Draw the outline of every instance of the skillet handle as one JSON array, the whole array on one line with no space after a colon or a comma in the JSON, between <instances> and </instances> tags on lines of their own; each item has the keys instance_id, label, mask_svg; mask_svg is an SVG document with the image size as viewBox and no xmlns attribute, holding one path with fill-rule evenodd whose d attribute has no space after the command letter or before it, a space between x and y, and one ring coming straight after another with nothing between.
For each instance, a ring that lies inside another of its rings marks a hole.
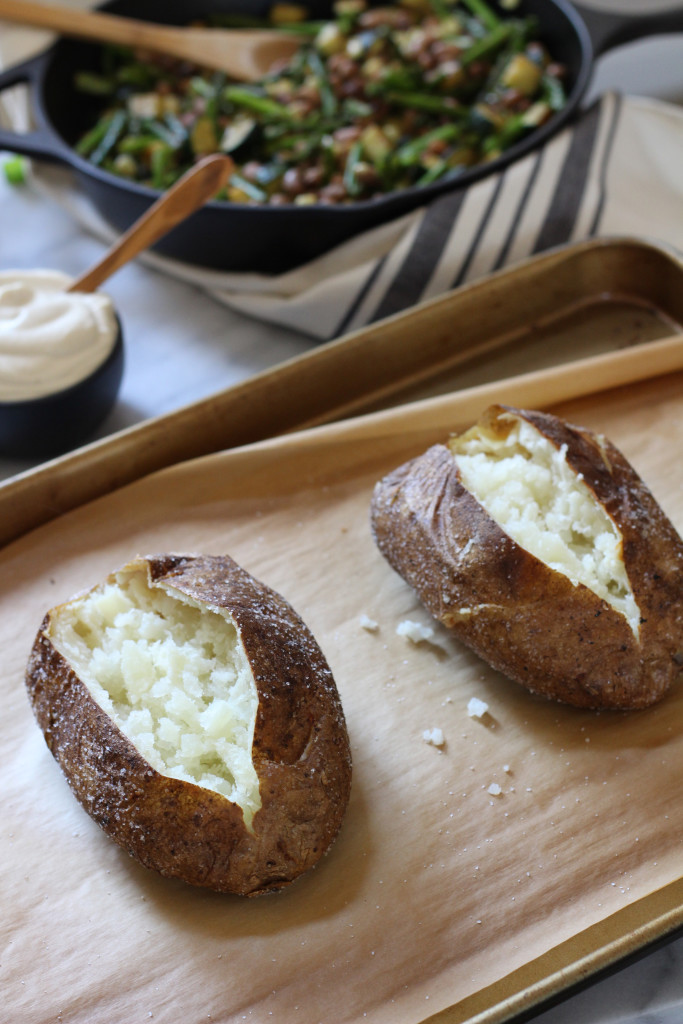
<instances>
[{"instance_id":1,"label":"skillet handle","mask_svg":"<svg viewBox=\"0 0 683 1024\"><path fill-rule=\"evenodd\" d=\"M17 132L0 127L0 149L53 162L70 162L70 149L59 140L47 126L39 109L32 109L36 124L36 129L26 132ZM27 84L32 90L36 91L46 56L42 54L9 68L0 74L0 93L16 85Z\"/></svg>"},{"instance_id":2,"label":"skillet handle","mask_svg":"<svg viewBox=\"0 0 683 1024\"><path fill-rule=\"evenodd\" d=\"M624 44L649 36L674 32L683 32L683 6L679 5L672 8L644 14L629 14L586 7L579 3L572 4L584 22L591 38L595 56L599 56L603 53Z\"/></svg>"}]
</instances>

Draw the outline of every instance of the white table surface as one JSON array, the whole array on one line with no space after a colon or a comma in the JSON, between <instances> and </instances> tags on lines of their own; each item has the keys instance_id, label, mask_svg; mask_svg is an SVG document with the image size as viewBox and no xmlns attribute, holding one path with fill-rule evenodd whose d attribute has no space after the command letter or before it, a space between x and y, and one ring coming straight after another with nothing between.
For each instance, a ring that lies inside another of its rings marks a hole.
<instances>
[{"instance_id":1,"label":"white table surface","mask_svg":"<svg viewBox=\"0 0 683 1024\"><path fill-rule=\"evenodd\" d=\"M127 359L119 404L98 432L100 437L203 397L307 350L315 343L293 332L242 317L206 296L197 289L135 263L119 271L105 286L118 308L124 325ZM678 938L533 1017L535 1024L683 1024L683 938ZM63 211L29 188L11 188L0 174L0 269L49 267L77 275L96 261L104 251L102 245L84 233ZM612 88L635 95L648 95L683 104L683 35L646 39L611 52L598 61L588 99ZM672 5L671 0L592 0L593 6L631 11L660 9ZM31 467L29 462L0 458L0 481Z\"/></svg>"}]
</instances>

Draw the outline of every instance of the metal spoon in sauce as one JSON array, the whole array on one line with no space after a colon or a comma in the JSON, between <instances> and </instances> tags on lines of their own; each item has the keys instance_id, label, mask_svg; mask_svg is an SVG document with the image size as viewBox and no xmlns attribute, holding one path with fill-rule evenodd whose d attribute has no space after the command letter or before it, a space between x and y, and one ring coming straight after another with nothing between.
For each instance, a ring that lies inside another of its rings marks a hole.
<instances>
[{"instance_id":1,"label":"metal spoon in sauce","mask_svg":"<svg viewBox=\"0 0 683 1024\"><path fill-rule=\"evenodd\" d=\"M167 191L128 229L96 264L73 282L67 291L94 292L102 282L141 252L150 247L163 236L220 191L225 185L234 169L234 162L225 154L213 154L202 159L188 171Z\"/></svg>"},{"instance_id":2,"label":"metal spoon in sauce","mask_svg":"<svg viewBox=\"0 0 683 1024\"><path fill-rule=\"evenodd\" d=\"M167 26L102 12L82 10L51 3L46 5L28 0L0 0L0 19L51 30L66 36L145 49L185 60L221 71L241 81L254 81L264 76L275 62L291 57L301 44L301 37L276 29L223 29Z\"/></svg>"}]
</instances>

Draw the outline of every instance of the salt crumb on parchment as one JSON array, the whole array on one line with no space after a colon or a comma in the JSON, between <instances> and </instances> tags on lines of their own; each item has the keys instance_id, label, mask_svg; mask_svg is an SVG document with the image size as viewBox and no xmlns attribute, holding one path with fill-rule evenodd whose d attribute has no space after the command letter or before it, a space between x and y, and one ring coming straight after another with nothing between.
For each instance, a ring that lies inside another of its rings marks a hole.
<instances>
[{"instance_id":1,"label":"salt crumb on parchment","mask_svg":"<svg viewBox=\"0 0 683 1024\"><path fill-rule=\"evenodd\" d=\"M428 729L423 732L423 739L426 743L434 746L438 748L443 747L445 743L445 738L443 732L440 728L431 728L433 729Z\"/></svg>"},{"instance_id":2,"label":"salt crumb on parchment","mask_svg":"<svg viewBox=\"0 0 683 1024\"><path fill-rule=\"evenodd\" d=\"M409 640L416 644L431 639L434 635L434 631L432 627L423 625L417 622L406 619L399 623L396 629L397 635L406 637Z\"/></svg>"},{"instance_id":3,"label":"salt crumb on parchment","mask_svg":"<svg viewBox=\"0 0 683 1024\"><path fill-rule=\"evenodd\" d=\"M472 697L469 701L467 707L467 712L469 717L481 719L488 713L489 707L486 702L476 697Z\"/></svg>"}]
</instances>

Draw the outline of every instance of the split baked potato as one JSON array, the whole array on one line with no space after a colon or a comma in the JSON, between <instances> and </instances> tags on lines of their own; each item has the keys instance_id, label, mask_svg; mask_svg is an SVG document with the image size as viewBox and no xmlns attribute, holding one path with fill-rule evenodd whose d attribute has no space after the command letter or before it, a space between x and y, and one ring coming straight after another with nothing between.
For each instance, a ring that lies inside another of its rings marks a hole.
<instances>
[{"instance_id":1,"label":"split baked potato","mask_svg":"<svg viewBox=\"0 0 683 1024\"><path fill-rule=\"evenodd\" d=\"M30 702L48 745L80 803L106 833L145 866L195 885L250 896L282 888L318 861L338 833L349 797L351 778L350 748L342 706L331 671L314 637L285 599L258 581L227 556L157 555L133 560L90 591L49 611L40 627L27 666L26 681Z\"/></svg>"},{"instance_id":2,"label":"split baked potato","mask_svg":"<svg viewBox=\"0 0 683 1024\"><path fill-rule=\"evenodd\" d=\"M607 439L548 414L493 405L470 430L435 446L393 471L375 486L370 519L376 544L393 568L411 585L431 614L493 667L538 694L584 708L637 709L659 701L679 675L683 661L683 541L631 464Z\"/></svg>"}]
</instances>

